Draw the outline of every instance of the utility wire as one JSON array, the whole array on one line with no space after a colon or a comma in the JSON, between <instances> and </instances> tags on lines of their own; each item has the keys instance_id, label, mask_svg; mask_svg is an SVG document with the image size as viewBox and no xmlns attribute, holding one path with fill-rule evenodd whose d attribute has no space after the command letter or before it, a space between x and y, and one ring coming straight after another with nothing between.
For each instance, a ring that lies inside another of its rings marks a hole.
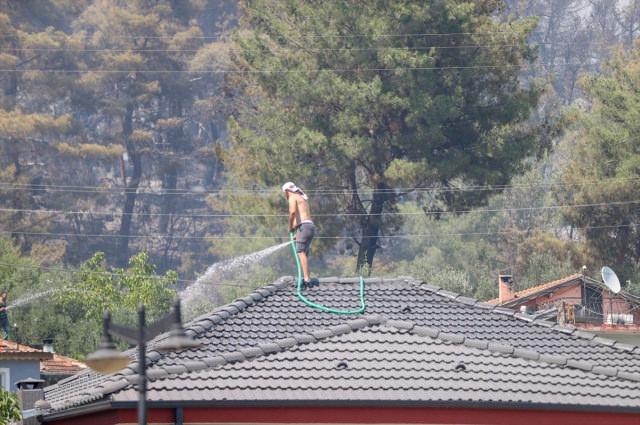
<instances>
[{"instance_id":1,"label":"utility wire","mask_svg":"<svg viewBox=\"0 0 640 425\"><path fill-rule=\"evenodd\" d=\"M351 51L368 51L387 50L410 51L419 51L437 49L458 49L475 48L508 47L523 47L522 43L517 44L509 43L490 43L488 44L444 45L408 46L386 46L364 47L326 48L318 48L286 47L276 46L269 48L274 51L326 52ZM75 48L0 48L0 52L36 52L40 53L47 52L82 53L101 53L105 52L126 53L192 53L199 52L201 49L139 49L133 48L129 49L125 48ZM244 49L231 48L223 50L226 52L246 52L263 51L258 49ZM525 47L535 47L543 45L572 45L569 43L541 43L526 44Z\"/></svg>"},{"instance_id":2,"label":"utility wire","mask_svg":"<svg viewBox=\"0 0 640 425\"><path fill-rule=\"evenodd\" d=\"M306 34L298 35L299 38L363 38L367 37L386 38L417 37L432 37L453 36L476 35L503 35L510 34L531 36L535 34L542 35L546 33L542 31L533 31L525 34L521 31L510 31L505 30L501 31L458 32L445 32L441 33L433 32L409 33L357 34ZM167 35L145 35L141 34L135 35L129 35L109 34L109 38L124 39L137 39L141 38L150 39L174 39L176 35L184 36L183 34ZM184 37L184 39L201 40L216 40L222 35L230 34L228 31L221 31L209 36L194 36ZM66 34L47 34L48 36L64 38L71 38ZM5 34L0 34L0 38L15 38L16 34ZM35 35L41 33L31 33ZM96 32L102 33L100 30Z\"/></svg>"},{"instance_id":3,"label":"utility wire","mask_svg":"<svg viewBox=\"0 0 640 425\"><path fill-rule=\"evenodd\" d=\"M102 275L115 277L133 276L127 273L123 273L103 271L99 271L76 269L72 269L48 266L40 265L28 265L4 262L0 262L0 266L20 268L23 269L44 270L54 272L77 274ZM219 283L215 282L212 286L220 286L241 287L254 289L260 286L254 286L239 284L229 284ZM154 279L166 279L166 276L156 275L136 274L135 277L138 277ZM195 283L198 280L176 279L176 282L191 284ZM225 260L221 260L222 263Z\"/></svg>"},{"instance_id":4,"label":"utility wire","mask_svg":"<svg viewBox=\"0 0 640 425\"><path fill-rule=\"evenodd\" d=\"M597 207L616 206L636 204L640 203L640 200L632 200L628 201L617 201L594 203L553 205L541 206L487 209L473 209L454 211L436 211L402 212L362 213L325 213L313 214L314 217L386 216L411 216L472 213L487 213L508 212L529 211L550 210L568 208L580 208ZM195 213L187 214L138 212L126 213L102 211L76 211L33 209L0 208L0 212L7 212L18 213L16 212L68 215L79 215L118 216L128 215L145 217L168 216L176 218L225 218L288 217L288 214L277 213L267 214L249 214L217 213L207 214Z\"/></svg>"},{"instance_id":5,"label":"utility wire","mask_svg":"<svg viewBox=\"0 0 640 425\"><path fill-rule=\"evenodd\" d=\"M247 236L229 235L189 236L181 236L161 234L137 235L101 234L69 233L14 231L0 230L0 234L37 236L76 237L84 237L125 238L129 239L152 238L164 239L169 238L176 240L218 240L222 239L231 240L262 239L270 239L283 240L283 235ZM566 227L553 227L549 226L522 230L489 231L481 232L465 232L418 234L406 234L380 235L369 238L386 239L429 238L430 237L457 236L463 237L468 236L485 236L505 234L526 234L536 230L562 230ZM572 227L573 230L606 229L625 228L634 228L640 225L637 223L631 223L627 224L622 224L576 227ZM331 239L336 240L353 238L350 236L315 236L314 239Z\"/></svg>"},{"instance_id":6,"label":"utility wire","mask_svg":"<svg viewBox=\"0 0 640 425\"><path fill-rule=\"evenodd\" d=\"M328 72L376 72L425 71L456 70L481 69L505 69L509 68L520 69L535 67L535 63L530 64L511 64L489 65L447 66L403 67L348 68L313 68L291 69L282 68L272 69L248 69L244 70L234 69L198 69L194 70L160 69L155 70L149 69L62 69L48 68L0 69L0 73L20 73L32 71L47 73L64 73L79 74L94 73L117 74L148 73L171 74L270 74L305 73ZM577 63L575 64L561 64L564 66L581 66L585 64Z\"/></svg>"},{"instance_id":7,"label":"utility wire","mask_svg":"<svg viewBox=\"0 0 640 425\"><path fill-rule=\"evenodd\" d=\"M134 191L124 187L115 187L79 185L34 184L7 182L0 182L0 189L22 191L83 192L101 192L108 193L112 192L163 195L187 195L191 194L204 196L236 193L265 194L279 192L280 188L264 188L260 189L246 188L222 189L211 191L187 189L162 189L158 190L139 188ZM376 189L375 192L382 193L411 192L464 192L506 190L511 189L522 189L585 186L598 185L609 183L619 183L640 181L640 177L629 177L603 180L590 179L567 183L558 182L548 183L523 184L485 185L472 185L456 187L429 186L395 187ZM346 188L321 188L304 190L307 194L330 195L346 195L364 192L373 192L374 190L369 188L355 190Z\"/></svg>"},{"instance_id":8,"label":"utility wire","mask_svg":"<svg viewBox=\"0 0 640 425\"><path fill-rule=\"evenodd\" d=\"M277 46L269 47L270 50L277 51L324 52L353 51L368 51L387 50L410 51L419 51L435 49L455 49L505 47L522 47L524 43L515 43L505 42L474 44L446 45L404 46L386 46L327 48L303 47L289 47ZM0 48L0 52L36 52L40 53L47 52L80 53L101 53L105 52L126 53L196 53L202 49L176 49L146 48L142 49L134 48L35 48L4 47L6 48ZM525 44L526 47L553 46L572 46L574 43L566 42L536 42L532 44ZM230 48L223 50L229 52L254 52L258 51L263 52L259 49L246 49ZM611 43L591 43L590 46L610 47Z\"/></svg>"}]
</instances>

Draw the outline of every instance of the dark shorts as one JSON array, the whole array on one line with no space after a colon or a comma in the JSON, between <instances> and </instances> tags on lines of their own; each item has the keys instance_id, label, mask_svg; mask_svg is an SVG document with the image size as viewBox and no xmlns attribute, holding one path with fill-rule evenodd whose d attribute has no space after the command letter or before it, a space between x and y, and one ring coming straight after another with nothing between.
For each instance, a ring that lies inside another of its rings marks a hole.
<instances>
[{"instance_id":1,"label":"dark shorts","mask_svg":"<svg viewBox=\"0 0 640 425\"><path fill-rule=\"evenodd\" d=\"M296 232L295 238L296 244L296 249L298 253L303 252L308 255L309 253L310 245L313 239L315 232L315 227L313 223L303 223L297 227Z\"/></svg>"}]
</instances>

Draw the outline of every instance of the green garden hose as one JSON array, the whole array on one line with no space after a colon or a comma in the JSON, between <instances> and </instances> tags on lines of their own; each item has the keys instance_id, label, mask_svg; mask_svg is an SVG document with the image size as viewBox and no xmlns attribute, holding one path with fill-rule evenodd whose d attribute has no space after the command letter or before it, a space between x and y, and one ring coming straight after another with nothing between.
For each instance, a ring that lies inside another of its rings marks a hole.
<instances>
[{"instance_id":1,"label":"green garden hose","mask_svg":"<svg viewBox=\"0 0 640 425\"><path fill-rule=\"evenodd\" d=\"M294 236L294 232L290 232L290 238L293 255L297 266L298 277L297 275L297 296L302 302L311 307L326 312L339 315L350 315L363 314L366 308L365 301L364 289L365 285L364 280L360 275L360 286L359 290L360 306L357 310L343 310L327 307L313 302L307 299L301 292L302 286L302 274L301 265L296 250Z\"/></svg>"}]
</instances>

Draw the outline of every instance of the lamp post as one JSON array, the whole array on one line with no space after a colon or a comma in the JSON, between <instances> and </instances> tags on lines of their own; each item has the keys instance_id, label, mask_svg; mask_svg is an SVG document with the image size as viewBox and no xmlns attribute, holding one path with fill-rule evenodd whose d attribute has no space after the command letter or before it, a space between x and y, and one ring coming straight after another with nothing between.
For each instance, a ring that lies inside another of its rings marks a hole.
<instances>
[{"instance_id":1,"label":"lamp post","mask_svg":"<svg viewBox=\"0 0 640 425\"><path fill-rule=\"evenodd\" d=\"M86 362L89 367L103 374L113 373L122 369L130 362L127 355L118 351L112 339L112 335L138 346L138 391L139 395L138 408L138 425L147 425L146 393L147 389L146 362L146 342L163 332L169 330L168 338L153 347L159 351L176 351L184 349L199 347L201 344L186 335L182 326L181 316L180 301L176 300L171 312L152 324L146 325L145 308L143 304L138 307L138 325L135 329L112 323L110 312L105 312L103 320L103 334L99 348L88 356Z\"/></svg>"}]
</instances>

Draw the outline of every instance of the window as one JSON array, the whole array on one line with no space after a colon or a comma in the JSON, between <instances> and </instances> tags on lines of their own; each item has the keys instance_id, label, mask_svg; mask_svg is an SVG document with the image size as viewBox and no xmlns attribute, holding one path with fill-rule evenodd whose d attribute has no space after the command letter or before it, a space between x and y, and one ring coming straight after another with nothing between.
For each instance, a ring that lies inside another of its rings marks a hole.
<instances>
[{"instance_id":1,"label":"window","mask_svg":"<svg viewBox=\"0 0 640 425\"><path fill-rule=\"evenodd\" d=\"M10 369L6 368L0 368L0 387L5 390L7 391L11 391L10 373Z\"/></svg>"}]
</instances>

